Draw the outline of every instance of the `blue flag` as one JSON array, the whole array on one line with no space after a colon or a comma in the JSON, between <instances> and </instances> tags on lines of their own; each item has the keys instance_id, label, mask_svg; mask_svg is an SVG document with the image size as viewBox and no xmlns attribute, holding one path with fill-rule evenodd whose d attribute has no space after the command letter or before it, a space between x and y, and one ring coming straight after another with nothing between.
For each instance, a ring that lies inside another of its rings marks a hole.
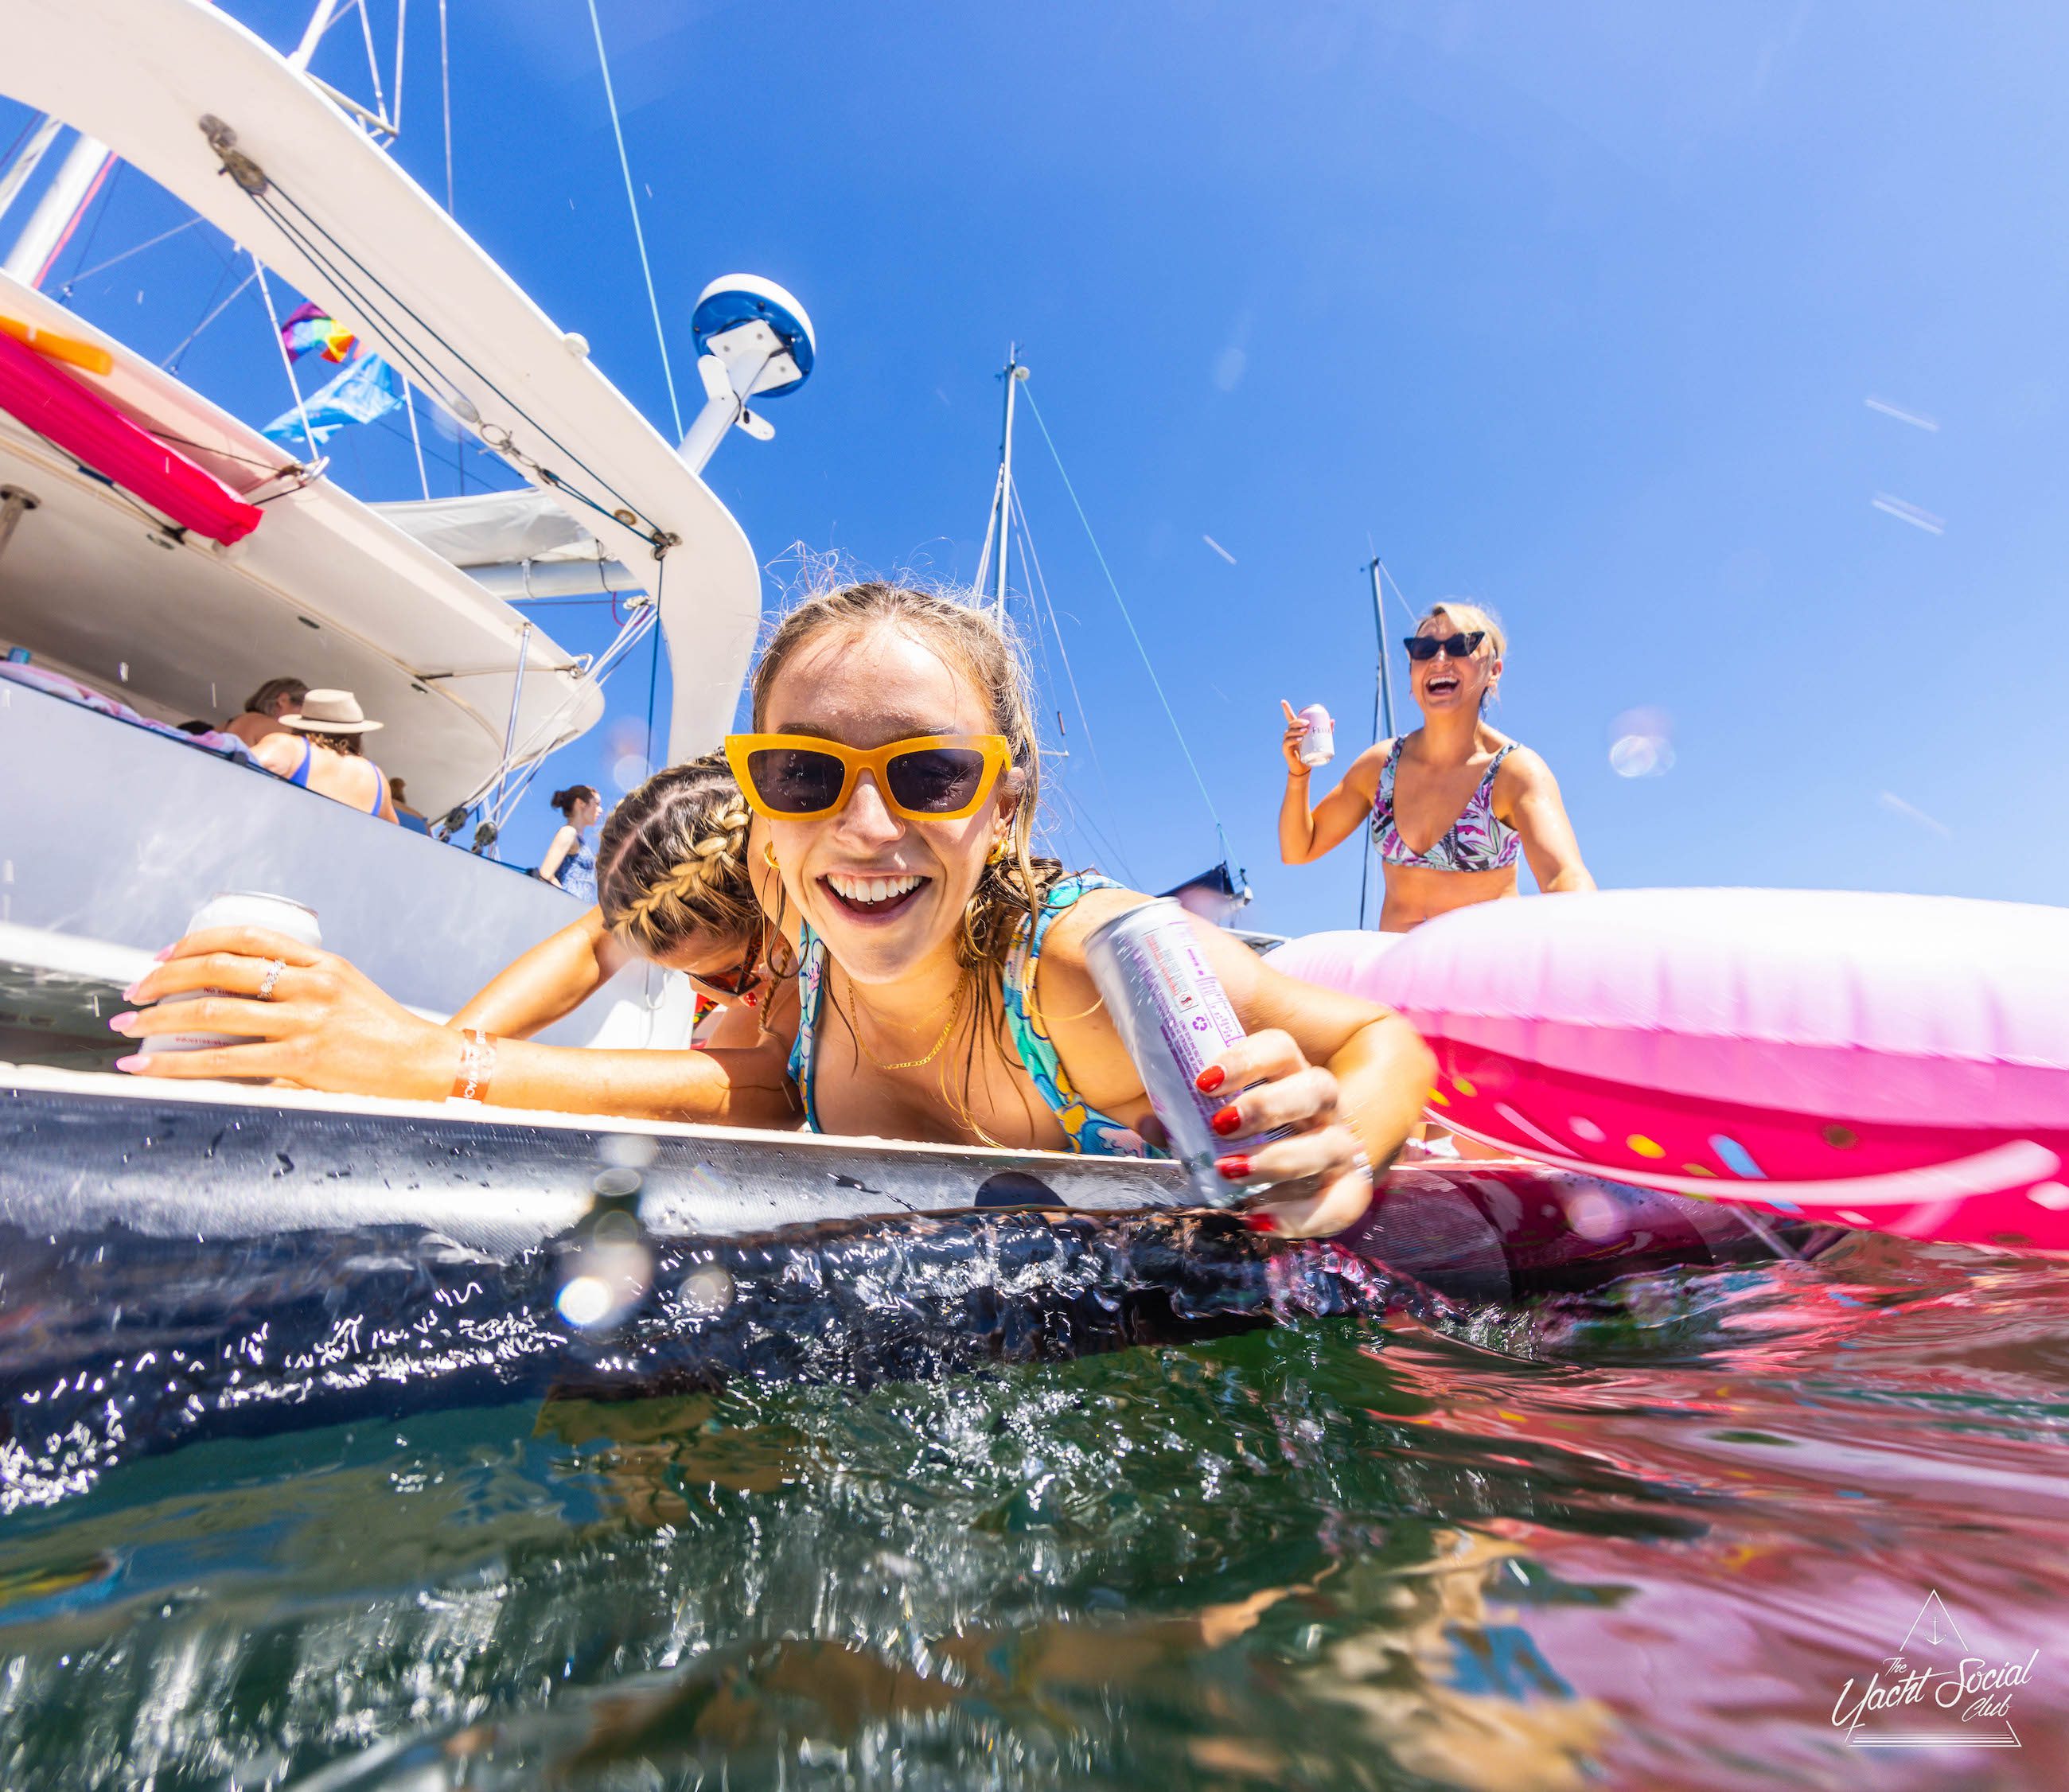
<instances>
[{"instance_id":1,"label":"blue flag","mask_svg":"<svg viewBox=\"0 0 2069 1792\"><path fill-rule=\"evenodd\" d=\"M404 404L402 385L394 369L377 355L365 352L352 361L340 374L304 401L310 433L316 444L326 443L333 434L349 424L371 422ZM303 431L300 411L291 409L265 427L262 434L286 445Z\"/></svg>"}]
</instances>

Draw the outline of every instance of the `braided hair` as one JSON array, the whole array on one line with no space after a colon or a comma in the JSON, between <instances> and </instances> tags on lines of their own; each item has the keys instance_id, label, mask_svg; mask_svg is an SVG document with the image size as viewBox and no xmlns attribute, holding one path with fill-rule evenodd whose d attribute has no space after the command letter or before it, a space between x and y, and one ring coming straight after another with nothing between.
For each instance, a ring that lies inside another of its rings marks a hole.
<instances>
[{"instance_id":1,"label":"braided hair","mask_svg":"<svg viewBox=\"0 0 2069 1792\"><path fill-rule=\"evenodd\" d=\"M662 957L681 948L699 931L749 941L762 921L747 867L749 811L721 752L656 773L618 804L604 827L598 855L598 896L606 925L646 957Z\"/></svg>"}]
</instances>

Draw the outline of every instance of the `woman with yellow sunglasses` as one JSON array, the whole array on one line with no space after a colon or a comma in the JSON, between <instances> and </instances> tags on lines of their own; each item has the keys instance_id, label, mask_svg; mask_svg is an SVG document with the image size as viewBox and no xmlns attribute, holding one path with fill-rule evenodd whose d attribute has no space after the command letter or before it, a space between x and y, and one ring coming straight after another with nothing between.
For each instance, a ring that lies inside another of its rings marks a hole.
<instances>
[{"instance_id":1,"label":"woman with yellow sunglasses","mask_svg":"<svg viewBox=\"0 0 2069 1792\"><path fill-rule=\"evenodd\" d=\"M794 1039L741 1052L622 1053L558 1051L521 1042L464 1039L414 1019L341 961L271 935L191 937L137 989L140 1001L206 987L239 992L179 1006L158 1029L214 1027L267 1042L141 1061L154 1075L279 1076L315 1087L435 1097L452 1092L508 1105L772 1125L801 1111L806 1126L835 1133L1112 1153L1141 1151L1152 1121L1141 1081L1089 978L1083 942L1099 923L1144 899L1032 853L1040 765L1024 675L1007 638L983 611L935 594L874 582L825 593L790 613L766 648L752 680L754 731L728 740L728 755L761 827L761 906L800 949ZM1434 1066L1410 1027L1373 1003L1289 980L1219 930L1206 929L1202 944L1248 1033L1201 1075L1202 1090L1229 1092L1215 1125L1232 1141L1222 1174L1260 1196L1252 1224L1296 1235L1334 1231L1359 1217L1370 1198L1372 1168L1392 1158L1416 1120ZM151 1017L128 1015L117 1031L149 1033Z\"/></svg>"},{"instance_id":2,"label":"woman with yellow sunglasses","mask_svg":"<svg viewBox=\"0 0 2069 1792\"><path fill-rule=\"evenodd\" d=\"M825 594L791 612L771 639L751 680L754 732L728 739L728 757L768 837L765 852L800 924L799 1020L790 1069L808 1127L831 1133L1115 1153L1140 1152L1151 1116L1141 1080L1091 982L1083 943L1098 924L1145 899L1032 853L1040 764L1025 678L1008 639L983 610L900 586L870 582ZM1230 1092L1215 1125L1233 1141L1220 1167L1232 1182L1269 1192L1251 1217L1259 1229L1326 1233L1355 1220L1370 1198L1370 1165L1390 1159L1416 1119L1433 1065L1407 1024L1373 1005L1287 979L1225 933L1206 929L1208 956L1249 1033L1202 1075L1202 1088ZM1275 1137L1247 1150L1233 1142L1267 1133Z\"/></svg>"}]
</instances>

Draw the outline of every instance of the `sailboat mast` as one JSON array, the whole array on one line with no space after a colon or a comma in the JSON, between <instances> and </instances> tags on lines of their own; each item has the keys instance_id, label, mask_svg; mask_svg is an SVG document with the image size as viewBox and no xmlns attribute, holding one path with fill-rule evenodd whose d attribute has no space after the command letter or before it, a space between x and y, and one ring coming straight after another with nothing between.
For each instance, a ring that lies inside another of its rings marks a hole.
<instances>
[{"instance_id":1,"label":"sailboat mast","mask_svg":"<svg viewBox=\"0 0 2069 1792\"><path fill-rule=\"evenodd\" d=\"M994 615L1002 624L1006 617L1008 569L1007 547L1010 525L1012 496L1012 446L1015 395L1018 382L1028 377L1027 369L1017 361L1017 343L1009 347L1009 360L1004 373L1005 389L996 537L998 556L995 572Z\"/></svg>"},{"instance_id":2,"label":"sailboat mast","mask_svg":"<svg viewBox=\"0 0 2069 1792\"><path fill-rule=\"evenodd\" d=\"M1383 569L1381 562L1376 556L1369 565L1378 644L1377 692L1383 726L1382 738L1391 738L1396 731L1390 684L1390 664L1381 582Z\"/></svg>"}]
</instances>

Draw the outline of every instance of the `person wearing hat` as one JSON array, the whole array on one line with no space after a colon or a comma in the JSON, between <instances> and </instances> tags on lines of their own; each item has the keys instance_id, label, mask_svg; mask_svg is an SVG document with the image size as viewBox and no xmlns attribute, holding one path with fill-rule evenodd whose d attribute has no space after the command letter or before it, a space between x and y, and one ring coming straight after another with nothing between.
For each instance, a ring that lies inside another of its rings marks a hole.
<instances>
[{"instance_id":1,"label":"person wearing hat","mask_svg":"<svg viewBox=\"0 0 2069 1792\"><path fill-rule=\"evenodd\" d=\"M362 752L362 737L385 725L365 717L353 692L333 689L310 689L302 699L297 712L280 714L275 719L280 731L263 735L251 747L253 755L266 769L286 780L394 824L398 820L385 775Z\"/></svg>"}]
</instances>

